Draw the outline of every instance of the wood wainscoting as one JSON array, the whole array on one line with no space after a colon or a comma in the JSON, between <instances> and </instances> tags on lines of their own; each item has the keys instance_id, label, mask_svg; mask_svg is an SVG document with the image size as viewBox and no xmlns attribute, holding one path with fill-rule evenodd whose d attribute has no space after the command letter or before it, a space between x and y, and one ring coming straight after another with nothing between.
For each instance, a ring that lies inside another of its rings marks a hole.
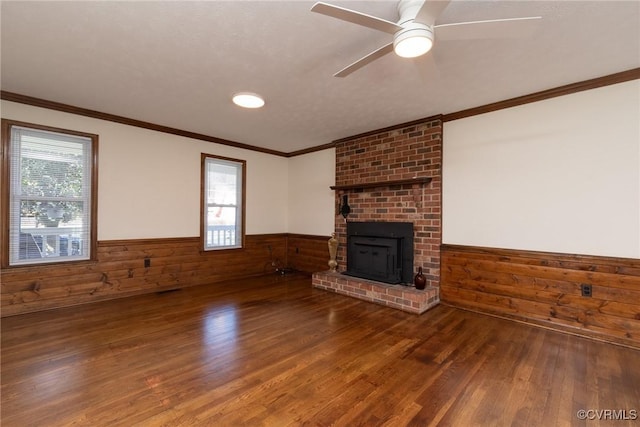
<instances>
[{"instance_id":1,"label":"wood wainscoting","mask_svg":"<svg viewBox=\"0 0 640 427\"><path fill-rule=\"evenodd\" d=\"M442 264L441 301L446 304L475 311L527 322L562 331L624 345L640 348L640 260L632 259L473 247L452 245L442 245ZM591 285L592 297L582 296L582 285Z\"/></svg>"},{"instance_id":2,"label":"wood wainscoting","mask_svg":"<svg viewBox=\"0 0 640 427\"><path fill-rule=\"evenodd\" d=\"M328 241L331 236L320 236L297 234L287 234L287 263L289 268L301 272L310 274L314 272L323 271L328 269L329 254L328 249Z\"/></svg>"},{"instance_id":3,"label":"wood wainscoting","mask_svg":"<svg viewBox=\"0 0 640 427\"><path fill-rule=\"evenodd\" d=\"M1 317L141 294L215 283L227 280L251 277L274 273L280 268L291 267L298 271L309 273L327 268L328 253L327 244L328 237L279 234L247 235L244 249L201 252L199 237L98 241L97 262L63 263L44 265L6 268L1 271ZM144 259L149 259L150 267L144 267Z\"/></svg>"}]
</instances>

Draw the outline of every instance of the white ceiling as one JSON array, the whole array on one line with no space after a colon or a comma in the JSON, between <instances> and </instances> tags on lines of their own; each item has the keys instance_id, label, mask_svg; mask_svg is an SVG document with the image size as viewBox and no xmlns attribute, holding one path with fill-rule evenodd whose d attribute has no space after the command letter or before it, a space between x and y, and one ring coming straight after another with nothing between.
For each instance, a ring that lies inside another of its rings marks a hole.
<instances>
[{"instance_id":1,"label":"white ceiling","mask_svg":"<svg viewBox=\"0 0 640 427\"><path fill-rule=\"evenodd\" d=\"M392 39L390 35L310 12L313 1L145 1L131 2L93 1L58 2L1 1L1 80L2 90L288 153L325 144L337 139L442 113L449 113L568 84L640 67L640 1L485 1L453 0L436 23L532 16L543 16L535 36L522 39L437 41L432 51L421 59L401 59L392 53L347 77L333 78L335 72ZM397 21L396 2L382 1L326 1L393 21ZM231 95L241 90L262 93L268 104L261 110L243 110L231 103Z\"/></svg>"}]
</instances>

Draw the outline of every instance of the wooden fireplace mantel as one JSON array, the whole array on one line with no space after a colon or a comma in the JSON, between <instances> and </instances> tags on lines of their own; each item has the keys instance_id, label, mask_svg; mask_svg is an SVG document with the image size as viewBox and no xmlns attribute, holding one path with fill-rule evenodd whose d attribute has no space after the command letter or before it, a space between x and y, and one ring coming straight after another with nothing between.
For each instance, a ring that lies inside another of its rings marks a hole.
<instances>
[{"instance_id":1,"label":"wooden fireplace mantel","mask_svg":"<svg viewBox=\"0 0 640 427\"><path fill-rule=\"evenodd\" d=\"M379 181L367 183L361 183L345 185L340 185L330 186L330 190L350 190L361 189L378 188L398 185L421 184L423 185L428 183L433 179L429 177L417 177L415 178L397 180Z\"/></svg>"}]
</instances>

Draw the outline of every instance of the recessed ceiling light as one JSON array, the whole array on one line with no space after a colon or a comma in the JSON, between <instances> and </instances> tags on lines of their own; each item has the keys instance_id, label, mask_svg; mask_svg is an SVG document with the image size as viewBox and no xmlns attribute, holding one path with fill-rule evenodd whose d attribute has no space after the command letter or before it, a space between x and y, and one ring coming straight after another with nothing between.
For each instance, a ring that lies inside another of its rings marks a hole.
<instances>
[{"instance_id":1,"label":"recessed ceiling light","mask_svg":"<svg viewBox=\"0 0 640 427\"><path fill-rule=\"evenodd\" d=\"M254 93L246 92L241 92L235 94L232 99L235 104L241 107L246 108L259 108L264 106L265 102L263 98L259 95Z\"/></svg>"}]
</instances>

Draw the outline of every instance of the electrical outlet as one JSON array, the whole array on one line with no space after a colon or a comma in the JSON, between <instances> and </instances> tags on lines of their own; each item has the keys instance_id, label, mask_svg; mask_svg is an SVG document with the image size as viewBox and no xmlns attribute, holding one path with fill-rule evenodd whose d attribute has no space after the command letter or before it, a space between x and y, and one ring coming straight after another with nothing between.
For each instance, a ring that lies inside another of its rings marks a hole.
<instances>
[{"instance_id":1,"label":"electrical outlet","mask_svg":"<svg viewBox=\"0 0 640 427\"><path fill-rule=\"evenodd\" d=\"M149 268L151 266L151 262L150 258L145 258L144 261L144 266L145 268Z\"/></svg>"},{"instance_id":2,"label":"electrical outlet","mask_svg":"<svg viewBox=\"0 0 640 427\"><path fill-rule=\"evenodd\" d=\"M295 249L295 253L298 254L299 254L299 249L297 246Z\"/></svg>"},{"instance_id":3,"label":"electrical outlet","mask_svg":"<svg viewBox=\"0 0 640 427\"><path fill-rule=\"evenodd\" d=\"M581 284L581 295L584 297L592 297L592 286L589 284Z\"/></svg>"}]
</instances>

